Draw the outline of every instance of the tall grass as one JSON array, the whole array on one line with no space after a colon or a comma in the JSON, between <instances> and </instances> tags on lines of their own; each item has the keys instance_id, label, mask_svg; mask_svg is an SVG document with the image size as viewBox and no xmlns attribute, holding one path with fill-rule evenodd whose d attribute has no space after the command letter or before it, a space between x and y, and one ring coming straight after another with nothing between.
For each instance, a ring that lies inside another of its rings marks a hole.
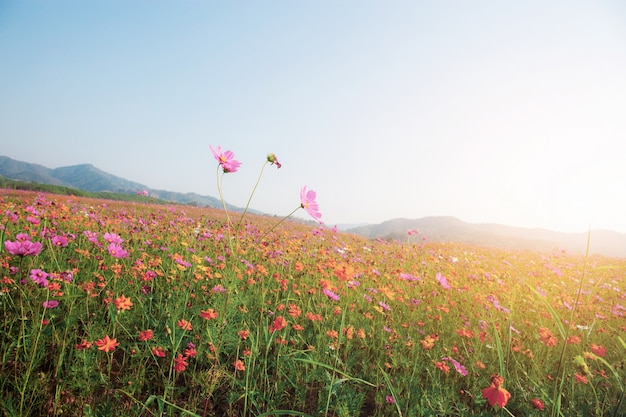
<instances>
[{"instance_id":1,"label":"tall grass","mask_svg":"<svg viewBox=\"0 0 626 417\"><path fill-rule=\"evenodd\" d=\"M0 259L0 409L8 416L183 416L494 416L624 416L625 298L624 284L625 260L595 256L510 251L453 244L370 241L357 236L287 221L267 235L274 220L249 214L233 228L222 210L143 204L7 191L0 198L1 246ZM481 394L495 372L502 375L511 397L505 407L491 406ZM44 246L35 257L10 254L3 242L15 242L19 233ZM120 236L126 256L113 255L104 234ZM31 279L31 270L42 270L47 276L47 287Z\"/></svg>"}]
</instances>

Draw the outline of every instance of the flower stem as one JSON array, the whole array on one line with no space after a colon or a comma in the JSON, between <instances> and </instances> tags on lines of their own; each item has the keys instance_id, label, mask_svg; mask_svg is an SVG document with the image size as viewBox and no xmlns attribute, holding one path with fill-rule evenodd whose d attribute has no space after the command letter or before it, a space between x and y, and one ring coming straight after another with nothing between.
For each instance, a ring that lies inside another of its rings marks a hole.
<instances>
[{"instance_id":1,"label":"flower stem","mask_svg":"<svg viewBox=\"0 0 626 417\"><path fill-rule=\"evenodd\" d=\"M259 240L261 240L271 233L272 231L290 217L298 210L301 208L302 208L302 206L298 206L298 207L271 227L265 234L263 234Z\"/></svg>"},{"instance_id":2,"label":"flower stem","mask_svg":"<svg viewBox=\"0 0 626 417\"><path fill-rule=\"evenodd\" d=\"M248 200L244 210L240 218L236 228L237 232L241 226L241 224L249 208L252 199L259 184L264 171L264 169L268 163L267 159L262 167L259 175Z\"/></svg>"}]
</instances>

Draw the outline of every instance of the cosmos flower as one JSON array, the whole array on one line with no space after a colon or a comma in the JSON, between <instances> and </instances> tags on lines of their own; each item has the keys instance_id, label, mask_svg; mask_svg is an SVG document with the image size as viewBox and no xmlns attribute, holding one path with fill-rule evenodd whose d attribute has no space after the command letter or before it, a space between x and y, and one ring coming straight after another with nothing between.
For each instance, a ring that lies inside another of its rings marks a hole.
<instances>
[{"instance_id":1,"label":"cosmos flower","mask_svg":"<svg viewBox=\"0 0 626 417\"><path fill-rule=\"evenodd\" d=\"M278 160L278 159L274 153L271 153L267 155L267 161L271 163L270 164L274 165L275 164L279 170L282 166L282 165Z\"/></svg>"},{"instance_id":2,"label":"cosmos flower","mask_svg":"<svg viewBox=\"0 0 626 417\"><path fill-rule=\"evenodd\" d=\"M224 173L236 172L241 165L241 163L233 158L235 157L233 152L229 150L222 153L221 146L217 146L215 150L210 144L209 146L210 150L215 158L219 163L222 168Z\"/></svg>"},{"instance_id":3,"label":"cosmos flower","mask_svg":"<svg viewBox=\"0 0 626 417\"><path fill-rule=\"evenodd\" d=\"M43 307L47 309L52 309L58 307L59 304L58 301L54 300L50 300L43 303Z\"/></svg>"},{"instance_id":4,"label":"cosmos flower","mask_svg":"<svg viewBox=\"0 0 626 417\"><path fill-rule=\"evenodd\" d=\"M140 331L139 337L139 341L147 341L151 340L154 336L154 331L150 329L144 331Z\"/></svg>"},{"instance_id":5,"label":"cosmos flower","mask_svg":"<svg viewBox=\"0 0 626 417\"><path fill-rule=\"evenodd\" d=\"M6 241L4 242L6 250L12 255L27 256L35 256L39 254L43 249L43 245L39 242L33 242L29 240L21 240L17 239L19 240L14 242L10 241Z\"/></svg>"},{"instance_id":6,"label":"cosmos flower","mask_svg":"<svg viewBox=\"0 0 626 417\"><path fill-rule=\"evenodd\" d=\"M451 289L451 287L448 282L446 278L442 274L438 272L436 275L436 279L439 284L445 289L447 290Z\"/></svg>"},{"instance_id":7,"label":"cosmos flower","mask_svg":"<svg viewBox=\"0 0 626 417\"><path fill-rule=\"evenodd\" d=\"M531 403L534 408L539 410L542 411L544 410L545 406L544 402L540 399L535 397L531 401Z\"/></svg>"},{"instance_id":8,"label":"cosmos flower","mask_svg":"<svg viewBox=\"0 0 626 417\"><path fill-rule=\"evenodd\" d=\"M306 186L301 188L300 196L301 204L301 208L305 209L318 223L323 215L319 212L319 206L316 200L316 195L315 191L311 190L307 190Z\"/></svg>"},{"instance_id":9,"label":"cosmos flower","mask_svg":"<svg viewBox=\"0 0 626 417\"><path fill-rule=\"evenodd\" d=\"M111 339L108 335L105 335L105 337L96 341L95 343L99 350L106 352L114 351L116 347L120 345L116 338Z\"/></svg>"},{"instance_id":10,"label":"cosmos flower","mask_svg":"<svg viewBox=\"0 0 626 417\"><path fill-rule=\"evenodd\" d=\"M128 251L124 250L118 243L109 243L108 250L109 254L116 258L126 258L128 255Z\"/></svg>"},{"instance_id":11,"label":"cosmos flower","mask_svg":"<svg viewBox=\"0 0 626 417\"><path fill-rule=\"evenodd\" d=\"M38 269L33 269L32 271L31 269L29 276L32 281L36 283L41 287L43 288L48 286L49 284L47 279L49 275L49 274L42 270Z\"/></svg>"},{"instance_id":12,"label":"cosmos flower","mask_svg":"<svg viewBox=\"0 0 626 417\"><path fill-rule=\"evenodd\" d=\"M174 368L175 372L179 373L184 371L188 365L187 361L186 363L187 357L179 353L177 357L175 358L174 359Z\"/></svg>"},{"instance_id":13,"label":"cosmos flower","mask_svg":"<svg viewBox=\"0 0 626 417\"><path fill-rule=\"evenodd\" d=\"M332 291L326 288L324 288L322 292L329 298L335 301L337 301L341 298L339 296Z\"/></svg>"},{"instance_id":14,"label":"cosmos flower","mask_svg":"<svg viewBox=\"0 0 626 417\"><path fill-rule=\"evenodd\" d=\"M504 382L504 378L497 374L494 374L491 379L491 385L488 387L482 390L482 394L483 398L487 399L490 405L493 406L497 405L501 408L505 407L507 403L511 396L509 392L501 386Z\"/></svg>"}]
</instances>

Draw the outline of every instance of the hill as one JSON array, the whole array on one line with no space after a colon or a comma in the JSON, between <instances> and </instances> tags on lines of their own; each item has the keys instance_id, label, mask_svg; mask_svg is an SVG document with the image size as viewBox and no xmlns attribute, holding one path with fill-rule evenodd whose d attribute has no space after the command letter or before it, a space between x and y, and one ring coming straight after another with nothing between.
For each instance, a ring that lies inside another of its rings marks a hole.
<instances>
[{"instance_id":1,"label":"hill","mask_svg":"<svg viewBox=\"0 0 626 417\"><path fill-rule=\"evenodd\" d=\"M468 223L456 218L440 216L415 219L394 219L379 224L362 226L349 229L348 232L358 234L372 239L377 238L391 240L417 242L424 237L430 241L441 242L461 242L476 245L509 249L543 251L565 250L572 253L585 254L589 233L565 233L536 228L534 229L507 226L496 224L480 224ZM590 236L590 253L614 257L626 257L626 234L605 230L592 230ZM406 231L414 229L418 230L421 234L409 236Z\"/></svg>"},{"instance_id":2,"label":"hill","mask_svg":"<svg viewBox=\"0 0 626 417\"><path fill-rule=\"evenodd\" d=\"M222 207L220 200L214 197L191 193L181 193L150 188L142 184L124 179L101 170L90 164L83 164L52 169L40 165L14 160L5 156L0 156L0 176L15 180L67 187L96 193L105 192L124 194L136 194L145 190L154 198L167 201L190 205L217 207ZM228 204L229 210L240 211L243 209Z\"/></svg>"}]
</instances>

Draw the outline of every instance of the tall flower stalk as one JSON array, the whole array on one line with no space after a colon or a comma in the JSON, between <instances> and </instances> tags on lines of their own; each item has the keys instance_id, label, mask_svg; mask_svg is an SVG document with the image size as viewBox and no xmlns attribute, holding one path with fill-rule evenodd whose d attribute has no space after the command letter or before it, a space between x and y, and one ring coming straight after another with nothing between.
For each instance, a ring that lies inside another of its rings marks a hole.
<instances>
[{"instance_id":1,"label":"tall flower stalk","mask_svg":"<svg viewBox=\"0 0 626 417\"><path fill-rule=\"evenodd\" d=\"M269 164L276 165L279 170L282 166L275 154L272 153L268 154L265 162L261 168L261 170L243 211L236 226L232 221L225 200L223 190L223 174L236 172L241 165L240 162L234 159L234 153L230 150L222 152L220 145L215 148L208 146L218 163L216 174L217 180L217 186L220 199L227 218L227 226L229 234L229 244L231 248L231 253L234 253L233 247L231 230L233 230L237 238L239 230L249 209L252 199L257 189L264 172L265 167ZM313 219L321 223L321 219L322 215L319 211L319 206L316 200L316 193L312 190L308 190L305 185L300 192L300 205L270 228L261 238L265 237L286 220L292 216L299 209L305 209ZM222 172L220 176L220 169Z\"/></svg>"}]
</instances>

